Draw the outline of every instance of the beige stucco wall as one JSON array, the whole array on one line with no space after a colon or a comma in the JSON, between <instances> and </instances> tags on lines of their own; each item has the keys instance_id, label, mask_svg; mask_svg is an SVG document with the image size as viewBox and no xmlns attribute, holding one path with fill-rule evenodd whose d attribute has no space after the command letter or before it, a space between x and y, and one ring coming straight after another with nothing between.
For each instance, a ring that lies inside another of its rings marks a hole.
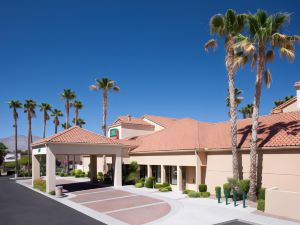
<instances>
[{"instance_id":1,"label":"beige stucco wall","mask_svg":"<svg viewBox=\"0 0 300 225\"><path fill-rule=\"evenodd\" d=\"M163 129L165 128L157 124L146 118L143 118L144 121L154 126L155 127L154 131L158 131Z\"/></svg>"},{"instance_id":2,"label":"beige stucco wall","mask_svg":"<svg viewBox=\"0 0 300 225\"><path fill-rule=\"evenodd\" d=\"M259 151L258 160L258 181L261 180L262 186L267 188L272 187L277 187L283 190L294 191L300 191L300 150L265 150L262 155ZM232 157L229 151L228 153L219 152L217 153L209 153L207 156L207 163L206 180L205 182L208 186L209 191L213 192L215 186L222 186L226 181L228 177L232 177ZM242 157L243 175L244 179L248 179L249 175L249 171L250 161L249 153L242 153ZM260 176L261 172L262 167L262 176Z\"/></svg>"},{"instance_id":3,"label":"beige stucco wall","mask_svg":"<svg viewBox=\"0 0 300 225\"><path fill-rule=\"evenodd\" d=\"M280 190L277 188L266 189L265 204L265 212L271 214L285 217L298 220L300 221L300 211L299 207L300 197L300 192L293 192Z\"/></svg>"},{"instance_id":4,"label":"beige stucco wall","mask_svg":"<svg viewBox=\"0 0 300 225\"><path fill-rule=\"evenodd\" d=\"M154 132L155 132L152 127L152 129L147 127L140 127L128 126L130 127L122 126L114 126L116 127L109 128L108 133L109 138L110 136L110 130L113 129L118 129L119 133L119 139L123 139L131 137L140 136L150 134Z\"/></svg>"},{"instance_id":5,"label":"beige stucco wall","mask_svg":"<svg viewBox=\"0 0 300 225\"><path fill-rule=\"evenodd\" d=\"M131 155L130 157L130 161L137 161L139 165L168 165L177 166L175 165L184 166L196 166L196 158L194 154L192 153L187 153L183 154L167 154L147 155Z\"/></svg>"},{"instance_id":6,"label":"beige stucco wall","mask_svg":"<svg viewBox=\"0 0 300 225\"><path fill-rule=\"evenodd\" d=\"M287 112L292 112L297 110L297 101L289 105L282 109L282 110L284 113Z\"/></svg>"}]
</instances>

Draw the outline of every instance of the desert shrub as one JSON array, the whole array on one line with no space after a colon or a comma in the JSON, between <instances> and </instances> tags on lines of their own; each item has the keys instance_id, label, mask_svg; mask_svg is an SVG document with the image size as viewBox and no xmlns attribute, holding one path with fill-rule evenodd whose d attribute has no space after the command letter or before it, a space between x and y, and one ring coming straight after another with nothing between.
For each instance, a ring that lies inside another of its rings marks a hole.
<instances>
[{"instance_id":1,"label":"desert shrub","mask_svg":"<svg viewBox=\"0 0 300 225\"><path fill-rule=\"evenodd\" d=\"M85 177L86 176L85 173L83 173L79 175L81 176L79 177Z\"/></svg>"},{"instance_id":2,"label":"desert shrub","mask_svg":"<svg viewBox=\"0 0 300 225\"><path fill-rule=\"evenodd\" d=\"M183 194L187 194L191 191L193 190L186 189L184 191L183 189Z\"/></svg>"},{"instance_id":3,"label":"desert shrub","mask_svg":"<svg viewBox=\"0 0 300 225\"><path fill-rule=\"evenodd\" d=\"M75 176L75 170L72 170L71 172L71 176Z\"/></svg>"},{"instance_id":4,"label":"desert shrub","mask_svg":"<svg viewBox=\"0 0 300 225\"><path fill-rule=\"evenodd\" d=\"M231 188L231 190L235 190L238 189L239 185L239 180L234 178L233 178L229 177L231 178L227 178L227 184L228 182Z\"/></svg>"},{"instance_id":5,"label":"desert shrub","mask_svg":"<svg viewBox=\"0 0 300 225\"><path fill-rule=\"evenodd\" d=\"M247 194L249 192L250 186L250 180L246 179L247 180L240 180L238 183L238 189L240 194L242 194L244 192Z\"/></svg>"},{"instance_id":6,"label":"desert shrub","mask_svg":"<svg viewBox=\"0 0 300 225\"><path fill-rule=\"evenodd\" d=\"M223 186L224 196L225 194L225 197L227 192L228 196L230 196L231 190L231 185L228 183L224 183Z\"/></svg>"},{"instance_id":7,"label":"desert shrub","mask_svg":"<svg viewBox=\"0 0 300 225\"><path fill-rule=\"evenodd\" d=\"M172 190L171 186L166 186L168 187L163 187L159 188L159 191L162 192L167 192L172 191Z\"/></svg>"},{"instance_id":8,"label":"desert shrub","mask_svg":"<svg viewBox=\"0 0 300 225\"><path fill-rule=\"evenodd\" d=\"M75 177L76 178L80 178L80 174L76 174Z\"/></svg>"},{"instance_id":9,"label":"desert shrub","mask_svg":"<svg viewBox=\"0 0 300 225\"><path fill-rule=\"evenodd\" d=\"M154 183L155 179L154 177L148 177L145 181L144 186L148 188L153 188Z\"/></svg>"},{"instance_id":10,"label":"desert shrub","mask_svg":"<svg viewBox=\"0 0 300 225\"><path fill-rule=\"evenodd\" d=\"M200 198L201 196L200 192L193 191L189 191L188 193L188 197L193 198Z\"/></svg>"},{"instance_id":11,"label":"desert shrub","mask_svg":"<svg viewBox=\"0 0 300 225\"><path fill-rule=\"evenodd\" d=\"M46 181L42 179L38 179L34 180L33 188L34 186L34 188L39 190L43 192L46 192Z\"/></svg>"},{"instance_id":12,"label":"desert shrub","mask_svg":"<svg viewBox=\"0 0 300 225\"><path fill-rule=\"evenodd\" d=\"M64 177L65 175L64 171L63 173L62 171L60 174L60 177Z\"/></svg>"},{"instance_id":13,"label":"desert shrub","mask_svg":"<svg viewBox=\"0 0 300 225\"><path fill-rule=\"evenodd\" d=\"M265 209L265 200L261 199L259 199L257 203L257 210L264 211Z\"/></svg>"},{"instance_id":14,"label":"desert shrub","mask_svg":"<svg viewBox=\"0 0 300 225\"><path fill-rule=\"evenodd\" d=\"M55 195L56 194L55 191L50 191L49 194L51 195Z\"/></svg>"},{"instance_id":15,"label":"desert shrub","mask_svg":"<svg viewBox=\"0 0 300 225\"><path fill-rule=\"evenodd\" d=\"M144 187L143 183L136 183L135 186L136 188L140 188Z\"/></svg>"},{"instance_id":16,"label":"desert shrub","mask_svg":"<svg viewBox=\"0 0 300 225\"><path fill-rule=\"evenodd\" d=\"M156 183L154 186L154 188L159 189L161 188L170 186L169 183L165 183L167 182L163 183Z\"/></svg>"},{"instance_id":17,"label":"desert shrub","mask_svg":"<svg viewBox=\"0 0 300 225\"><path fill-rule=\"evenodd\" d=\"M210 192L200 192L200 197L205 198L211 197L210 196Z\"/></svg>"},{"instance_id":18,"label":"desert shrub","mask_svg":"<svg viewBox=\"0 0 300 225\"><path fill-rule=\"evenodd\" d=\"M216 197L218 197L218 193L220 193L220 198L221 196L221 192L222 188L220 186L216 186L215 189L215 193Z\"/></svg>"},{"instance_id":19,"label":"desert shrub","mask_svg":"<svg viewBox=\"0 0 300 225\"><path fill-rule=\"evenodd\" d=\"M138 167L138 163L136 161L132 161L129 166L128 173L126 177L125 176L125 181L128 182L134 182L137 178Z\"/></svg>"},{"instance_id":20,"label":"desert shrub","mask_svg":"<svg viewBox=\"0 0 300 225\"><path fill-rule=\"evenodd\" d=\"M98 172L97 175L101 177L102 175L103 177L103 172Z\"/></svg>"},{"instance_id":21,"label":"desert shrub","mask_svg":"<svg viewBox=\"0 0 300 225\"><path fill-rule=\"evenodd\" d=\"M258 199L265 200L265 190L267 189L263 188L260 188L258 192Z\"/></svg>"},{"instance_id":22,"label":"desert shrub","mask_svg":"<svg viewBox=\"0 0 300 225\"><path fill-rule=\"evenodd\" d=\"M199 187L199 192L206 192L207 190L207 185L205 184L200 184Z\"/></svg>"}]
</instances>

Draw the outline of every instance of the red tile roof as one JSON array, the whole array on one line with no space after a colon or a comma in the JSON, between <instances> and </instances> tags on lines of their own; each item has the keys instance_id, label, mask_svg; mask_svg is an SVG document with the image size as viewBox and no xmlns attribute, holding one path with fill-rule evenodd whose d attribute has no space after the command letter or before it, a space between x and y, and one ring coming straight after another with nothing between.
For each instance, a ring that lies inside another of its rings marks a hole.
<instances>
[{"instance_id":1,"label":"red tile roof","mask_svg":"<svg viewBox=\"0 0 300 225\"><path fill-rule=\"evenodd\" d=\"M75 126L68 129L51 136L47 138L42 139L33 143L32 142L32 146L41 145L41 144L50 143L77 143L98 144L121 144L115 140L110 139L103 136L84 129L77 126Z\"/></svg>"},{"instance_id":2,"label":"red tile roof","mask_svg":"<svg viewBox=\"0 0 300 225\"><path fill-rule=\"evenodd\" d=\"M117 126L123 124L127 124L136 125L152 127L154 128L154 126L146 122L141 118L137 118L129 116L119 116L117 120L112 124L108 127L112 127Z\"/></svg>"},{"instance_id":3,"label":"red tile roof","mask_svg":"<svg viewBox=\"0 0 300 225\"><path fill-rule=\"evenodd\" d=\"M290 105L296 102L297 102L297 96L295 96L293 97L287 101L283 103L272 109L271 113L274 114L278 113L282 113L284 108L285 108Z\"/></svg>"},{"instance_id":4,"label":"red tile roof","mask_svg":"<svg viewBox=\"0 0 300 225\"><path fill-rule=\"evenodd\" d=\"M205 123L190 119L179 119L170 127L152 134L138 137L133 140L125 140L123 143L135 146L131 153L140 153L147 152L183 150L200 149L231 149L230 126L230 122L214 123ZM258 142L258 147L268 147L272 148L279 147L300 146L300 112L289 112L291 113L271 114L273 115L261 116L259 119ZM239 148L249 148L252 119L244 119L238 121L238 144Z\"/></svg>"},{"instance_id":5,"label":"red tile roof","mask_svg":"<svg viewBox=\"0 0 300 225\"><path fill-rule=\"evenodd\" d=\"M175 123L178 119L174 118L166 117L151 115L145 115L141 118L145 118L165 128L169 127Z\"/></svg>"}]
</instances>

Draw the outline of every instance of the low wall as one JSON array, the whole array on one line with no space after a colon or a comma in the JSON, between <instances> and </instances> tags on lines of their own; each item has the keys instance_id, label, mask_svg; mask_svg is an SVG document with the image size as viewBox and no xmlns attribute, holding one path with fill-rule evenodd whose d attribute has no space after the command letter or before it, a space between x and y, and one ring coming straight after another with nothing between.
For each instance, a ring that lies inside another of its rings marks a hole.
<instances>
[{"instance_id":1,"label":"low wall","mask_svg":"<svg viewBox=\"0 0 300 225\"><path fill-rule=\"evenodd\" d=\"M270 188L266 190L265 203L265 212L271 214L288 218L298 220L300 221L300 192L295 192L280 190L277 188Z\"/></svg>"}]
</instances>

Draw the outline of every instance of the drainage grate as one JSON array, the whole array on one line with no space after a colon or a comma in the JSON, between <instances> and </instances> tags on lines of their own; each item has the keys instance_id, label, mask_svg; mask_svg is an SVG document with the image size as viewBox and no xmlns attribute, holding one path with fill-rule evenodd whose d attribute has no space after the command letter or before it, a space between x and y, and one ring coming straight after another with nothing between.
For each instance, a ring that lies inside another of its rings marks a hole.
<instances>
[{"instance_id":1,"label":"drainage grate","mask_svg":"<svg viewBox=\"0 0 300 225\"><path fill-rule=\"evenodd\" d=\"M214 225L259 225L257 224L256 224L244 221L239 220L235 219L237 220L232 220L216 224Z\"/></svg>"}]
</instances>

